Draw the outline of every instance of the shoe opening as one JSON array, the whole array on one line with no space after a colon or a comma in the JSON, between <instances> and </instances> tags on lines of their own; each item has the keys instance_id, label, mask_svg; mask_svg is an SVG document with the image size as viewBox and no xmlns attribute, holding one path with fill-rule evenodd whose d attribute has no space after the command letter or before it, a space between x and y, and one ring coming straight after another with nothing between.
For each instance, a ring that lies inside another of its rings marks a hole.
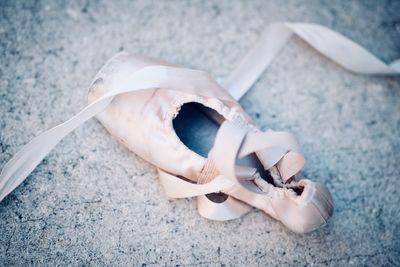
<instances>
[{"instance_id":1,"label":"shoe opening","mask_svg":"<svg viewBox=\"0 0 400 267\"><path fill-rule=\"evenodd\" d=\"M212 148L219 128L225 119L223 116L216 111L199 103L194 102L190 102L182 105L177 115L173 120L173 127L179 139L187 148L204 157L207 158L209 152ZM258 159L255 154L253 154L241 159L237 163L241 165L255 167L258 169L261 177L269 183L274 184L273 180L269 173L265 171L261 163Z\"/></svg>"},{"instance_id":2,"label":"shoe opening","mask_svg":"<svg viewBox=\"0 0 400 267\"><path fill-rule=\"evenodd\" d=\"M220 124L226 119L216 111L199 103L194 102L190 102L182 105L177 115L173 120L173 127L178 137L185 146L194 152L206 158L207 158L210 151L213 146ZM207 198L216 203L221 203L225 201L228 196L222 193L212 193L206 195Z\"/></svg>"},{"instance_id":3,"label":"shoe opening","mask_svg":"<svg viewBox=\"0 0 400 267\"><path fill-rule=\"evenodd\" d=\"M199 103L194 102L190 102L182 105L178 114L173 120L173 127L177 135L183 144L191 150L206 158L214 143L215 138L221 123L225 120L224 117L214 110Z\"/></svg>"}]
</instances>

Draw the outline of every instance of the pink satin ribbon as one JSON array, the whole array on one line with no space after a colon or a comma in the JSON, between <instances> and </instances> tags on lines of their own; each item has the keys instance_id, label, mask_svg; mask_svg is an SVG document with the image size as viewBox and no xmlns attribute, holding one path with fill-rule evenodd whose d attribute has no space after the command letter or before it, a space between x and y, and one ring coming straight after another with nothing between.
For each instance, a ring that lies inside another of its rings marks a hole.
<instances>
[{"instance_id":1,"label":"pink satin ribbon","mask_svg":"<svg viewBox=\"0 0 400 267\"><path fill-rule=\"evenodd\" d=\"M268 26L253 50L251 50L226 79L222 82L222 86L237 100L245 94L276 56L281 49L293 34L297 35L321 53L343 67L353 72L363 74L396 75L400 74L400 60L388 65L384 63L360 46L338 33L319 25L299 23L274 23ZM116 90L102 97L86 107L76 115L67 121L41 134L20 149L4 167L0 175L0 201L22 183L48 153L69 133L89 119L105 109L116 95L134 91L156 88L167 88L173 90L181 90L195 94L201 91L196 89L219 86L208 74L200 71L181 68L161 66L151 66L142 69L132 74L127 74L128 79L121 76L120 85ZM274 132L254 134L232 129L228 132L234 132L239 134L238 138L243 146L232 149L223 149L224 153L217 152L219 148L227 148L220 139L216 144L216 163L222 174L206 184L192 184L159 169L160 178L167 195L171 197L198 197L198 208L201 215L214 220L224 220L236 218L247 212L251 207L230 197L222 204L209 201L204 195L213 192L235 190L236 181L248 189L252 190L245 181L237 179L235 172L235 162L236 158L263 148L278 147L278 156L271 160L272 165L289 152L300 153L296 142L292 140L290 136L280 139L284 136ZM288 171L288 177L298 169ZM222 164L227 158L230 163ZM229 125L223 127L235 127ZM284 169L289 169L287 165Z\"/></svg>"}]
</instances>

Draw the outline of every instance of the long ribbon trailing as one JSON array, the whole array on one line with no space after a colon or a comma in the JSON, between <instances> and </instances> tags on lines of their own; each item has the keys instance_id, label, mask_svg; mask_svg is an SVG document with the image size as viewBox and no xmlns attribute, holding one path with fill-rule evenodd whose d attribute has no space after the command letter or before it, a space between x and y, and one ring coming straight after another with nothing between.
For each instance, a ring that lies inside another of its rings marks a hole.
<instances>
[{"instance_id":1,"label":"long ribbon trailing","mask_svg":"<svg viewBox=\"0 0 400 267\"><path fill-rule=\"evenodd\" d=\"M343 67L351 71L362 74L396 75L400 74L400 61L398 60L389 65L384 63L360 46L342 35L320 25L299 23L275 23L268 26L255 48L248 53L240 64L233 70L231 74L222 84L236 100L240 99L257 80L288 40L292 34L296 34L317 50ZM194 88L200 88L206 86L218 86L208 75L203 72L180 68L161 66L144 67L130 76L121 87L109 93L86 107L76 115L67 121L43 133L32 140L16 153L4 167L0 175L0 201L22 183L48 153L68 134L86 121L105 109L116 95L134 91L152 88L167 88L190 91ZM198 94L200 90L191 92Z\"/></svg>"},{"instance_id":2,"label":"long ribbon trailing","mask_svg":"<svg viewBox=\"0 0 400 267\"><path fill-rule=\"evenodd\" d=\"M222 83L222 87L228 90L233 97L238 100L246 93L262 74L293 34L295 34L306 42L322 54L349 71L360 74L379 75L396 75L400 74L400 59L396 60L388 65L386 64L362 47L346 37L321 25L302 23L293 23L283 22L283 23L271 23L263 33L255 47L249 52L231 73Z\"/></svg>"},{"instance_id":3,"label":"long ribbon trailing","mask_svg":"<svg viewBox=\"0 0 400 267\"><path fill-rule=\"evenodd\" d=\"M31 173L47 154L69 133L91 118L105 109L113 99L117 95L129 92L154 88L169 88L173 90L180 90L196 94L204 88L220 87L207 73L201 71L165 66L149 66L141 69L126 77L119 87L103 96L86 107L81 111L70 119L63 123L43 133L31 140L28 144L24 145L20 151L16 153L4 167L0 175L0 201L16 188L20 184L25 180L27 176Z\"/></svg>"}]
</instances>

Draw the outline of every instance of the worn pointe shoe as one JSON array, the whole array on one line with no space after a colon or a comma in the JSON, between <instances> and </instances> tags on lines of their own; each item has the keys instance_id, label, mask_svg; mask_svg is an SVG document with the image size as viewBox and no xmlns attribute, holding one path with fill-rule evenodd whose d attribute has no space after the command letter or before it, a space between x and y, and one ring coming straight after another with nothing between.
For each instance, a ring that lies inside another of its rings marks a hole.
<instances>
[{"instance_id":1,"label":"worn pointe shoe","mask_svg":"<svg viewBox=\"0 0 400 267\"><path fill-rule=\"evenodd\" d=\"M48 153L68 134L89 119L96 116L118 140L140 156L157 166L166 194L171 197L198 197L198 208L201 215L214 220L227 220L236 218L244 214L253 206L260 209L280 221L293 231L301 233L310 231L325 223L332 214L332 200L329 191L322 185L303 178L299 172L305 162L296 141L289 133L268 131L263 133L257 128L236 101L247 92L290 38L294 34L345 69L358 74L400 75L400 60L386 64L360 46L344 36L325 27L315 24L282 22L270 24L263 33L258 43L243 59L223 82L224 90L207 73L178 67L153 59L121 53L112 58L101 70L90 87L89 96L89 105L67 121L37 136L19 150L3 168L0 174L0 202L22 183Z\"/></svg>"},{"instance_id":2,"label":"worn pointe shoe","mask_svg":"<svg viewBox=\"0 0 400 267\"><path fill-rule=\"evenodd\" d=\"M162 183L168 196L173 197L187 197L198 196L198 207L200 214L207 218L215 220L227 220L236 218L247 212L251 206L257 207L281 222L291 230L300 233L309 232L326 223L333 211L332 198L325 186L301 177L299 172L305 162L294 137L286 132L261 132L233 98L222 88L211 81L205 82L194 72L186 89L177 90L168 86L151 88L144 90L117 95L105 110L96 117L118 141L143 158L157 166ZM89 89L88 98L89 105L110 92L124 88L129 89L134 73L144 68L156 65L179 70L170 64L154 59L120 53L109 61L98 73ZM180 73L163 73L171 80Z\"/></svg>"}]
</instances>

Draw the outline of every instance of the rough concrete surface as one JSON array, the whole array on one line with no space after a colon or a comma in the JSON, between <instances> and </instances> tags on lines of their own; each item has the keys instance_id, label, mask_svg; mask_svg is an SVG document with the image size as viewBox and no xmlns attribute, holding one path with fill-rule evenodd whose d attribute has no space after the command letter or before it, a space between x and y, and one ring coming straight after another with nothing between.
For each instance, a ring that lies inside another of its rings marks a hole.
<instances>
[{"instance_id":1,"label":"rough concrete surface","mask_svg":"<svg viewBox=\"0 0 400 267\"><path fill-rule=\"evenodd\" d=\"M293 38L254 87L240 102L263 129L269 128L294 132L301 143L307 162L304 171L306 176L326 184L332 192L336 208L333 218L326 227L305 235L294 234L260 211L254 210L240 219L227 222L208 221L198 215L194 201L190 199L168 200L160 188L155 168L117 143L96 120L91 120L64 139L46 158L22 185L0 204L0 266L49 265L220 266L224 265L245 266L269 265L294 266L392 266L400 263L400 154L400 79L395 77L370 77L351 74L320 55L298 38ZM81 109L86 104L86 89L93 76L109 57L121 49L161 58L175 63L208 71L219 79L225 77L242 56L253 46L265 25L274 21L293 21L316 22L343 33L362 45L387 62L400 57L400 1L244 1L0 1L0 168L28 141L41 132L67 119Z\"/></svg>"}]
</instances>

